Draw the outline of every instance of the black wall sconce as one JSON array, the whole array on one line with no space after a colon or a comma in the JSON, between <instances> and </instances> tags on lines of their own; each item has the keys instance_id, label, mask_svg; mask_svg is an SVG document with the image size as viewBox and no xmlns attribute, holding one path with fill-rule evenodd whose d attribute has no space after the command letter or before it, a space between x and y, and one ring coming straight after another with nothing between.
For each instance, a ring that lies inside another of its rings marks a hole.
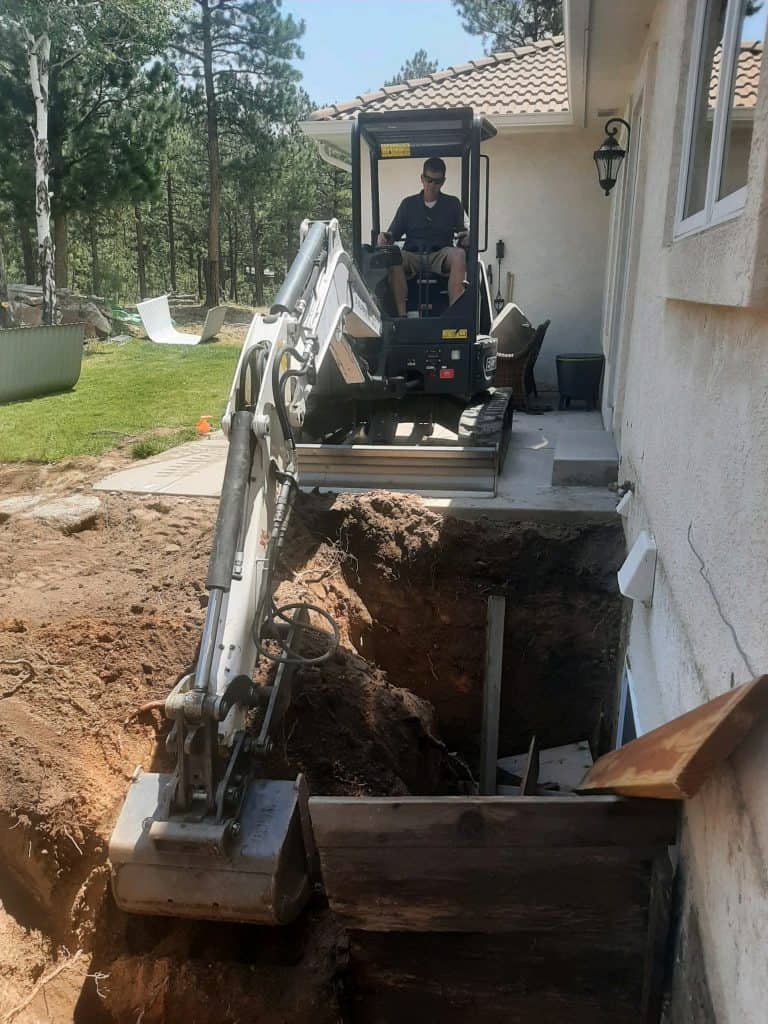
<instances>
[{"instance_id":1,"label":"black wall sconce","mask_svg":"<svg viewBox=\"0 0 768 1024\"><path fill-rule=\"evenodd\" d=\"M493 303L497 314L500 313L504 305L504 300L501 293L501 263L504 258L505 252L505 245L503 240L498 240L496 244L496 259L498 263L498 272L497 293Z\"/></svg>"},{"instance_id":2,"label":"black wall sconce","mask_svg":"<svg viewBox=\"0 0 768 1024\"><path fill-rule=\"evenodd\" d=\"M616 136L619 130L619 125L623 125L626 129L627 135L627 147L628 149L631 129L629 123L621 118L612 118L607 121L605 126L606 136L598 150L594 151L593 156L596 165L600 186L608 197L616 182L621 165L626 155L627 150L621 147L617 141Z\"/></svg>"}]
</instances>

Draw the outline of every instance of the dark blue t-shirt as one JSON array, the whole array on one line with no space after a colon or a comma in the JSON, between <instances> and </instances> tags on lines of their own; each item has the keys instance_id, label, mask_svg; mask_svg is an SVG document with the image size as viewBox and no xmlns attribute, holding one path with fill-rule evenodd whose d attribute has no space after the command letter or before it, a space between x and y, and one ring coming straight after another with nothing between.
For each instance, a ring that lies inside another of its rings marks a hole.
<instances>
[{"instance_id":1,"label":"dark blue t-shirt","mask_svg":"<svg viewBox=\"0 0 768 1024\"><path fill-rule=\"evenodd\" d=\"M440 193L434 206L430 208L425 205L422 193L406 197L401 203L390 226L389 230L394 242L406 236L405 250L414 252L435 251L452 245L454 233L464 229L464 210L458 198Z\"/></svg>"}]
</instances>

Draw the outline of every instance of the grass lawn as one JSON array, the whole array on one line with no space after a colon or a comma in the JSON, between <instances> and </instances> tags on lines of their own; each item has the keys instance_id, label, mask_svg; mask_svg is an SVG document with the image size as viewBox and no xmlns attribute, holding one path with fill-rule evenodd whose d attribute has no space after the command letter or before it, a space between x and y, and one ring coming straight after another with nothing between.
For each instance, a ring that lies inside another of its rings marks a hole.
<instances>
[{"instance_id":1,"label":"grass lawn","mask_svg":"<svg viewBox=\"0 0 768 1024\"><path fill-rule=\"evenodd\" d=\"M24 461L53 462L84 455L98 455L137 436L159 429L159 437L141 438L134 453L138 458L193 437L194 426L201 415L211 414L214 427L222 414L239 353L239 346L202 345L194 347L162 346L135 339L120 346L95 343L86 348L80 378L73 391L0 405L0 462Z\"/></svg>"}]
</instances>

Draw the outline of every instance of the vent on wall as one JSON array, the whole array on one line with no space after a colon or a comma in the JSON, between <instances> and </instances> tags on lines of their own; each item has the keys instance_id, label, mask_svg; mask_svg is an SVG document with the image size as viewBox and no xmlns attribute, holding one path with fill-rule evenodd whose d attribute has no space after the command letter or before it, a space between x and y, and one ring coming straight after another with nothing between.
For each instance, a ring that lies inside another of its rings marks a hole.
<instances>
[{"instance_id":1,"label":"vent on wall","mask_svg":"<svg viewBox=\"0 0 768 1024\"><path fill-rule=\"evenodd\" d=\"M639 601L647 606L651 604L653 595L657 556L657 550L655 542L651 534L647 531L643 530L636 539L625 561L618 572L618 583L621 594L635 601Z\"/></svg>"}]
</instances>

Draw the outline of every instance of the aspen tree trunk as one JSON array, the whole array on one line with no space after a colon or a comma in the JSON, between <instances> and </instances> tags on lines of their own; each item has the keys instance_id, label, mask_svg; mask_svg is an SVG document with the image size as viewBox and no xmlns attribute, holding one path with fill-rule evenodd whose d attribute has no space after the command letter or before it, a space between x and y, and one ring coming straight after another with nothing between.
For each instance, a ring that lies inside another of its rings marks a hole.
<instances>
[{"instance_id":1,"label":"aspen tree trunk","mask_svg":"<svg viewBox=\"0 0 768 1024\"><path fill-rule=\"evenodd\" d=\"M50 157L48 139L48 93L51 43L48 33L41 34L37 39L25 28L27 46L29 77L35 105L35 123L32 129L34 143L36 214L38 253L43 300L43 325L55 324L56 308L56 291L54 265L54 247L51 237L49 179Z\"/></svg>"},{"instance_id":2,"label":"aspen tree trunk","mask_svg":"<svg viewBox=\"0 0 768 1024\"><path fill-rule=\"evenodd\" d=\"M168 232L169 244L170 276L171 288L174 294L178 292L176 264L176 254L174 224L173 211L173 197L172 178L169 171L166 180Z\"/></svg>"}]
</instances>

